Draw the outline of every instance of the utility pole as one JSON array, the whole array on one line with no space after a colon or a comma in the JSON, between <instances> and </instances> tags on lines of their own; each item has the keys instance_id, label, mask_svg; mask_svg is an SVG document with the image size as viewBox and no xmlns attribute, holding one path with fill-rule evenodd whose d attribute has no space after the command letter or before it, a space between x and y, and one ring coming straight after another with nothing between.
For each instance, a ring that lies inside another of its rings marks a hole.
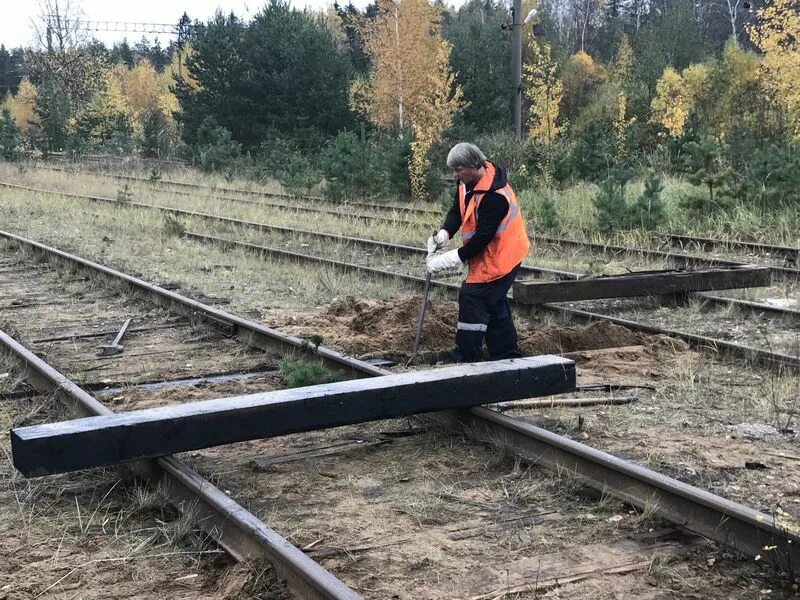
<instances>
[{"instance_id":1,"label":"utility pole","mask_svg":"<svg viewBox=\"0 0 800 600\"><path fill-rule=\"evenodd\" d=\"M514 119L514 128L516 139L520 140L522 136L522 29L521 14L522 10L521 5L522 0L513 0L511 30L512 28L512 81L514 97L513 103Z\"/></svg>"},{"instance_id":2,"label":"utility pole","mask_svg":"<svg viewBox=\"0 0 800 600\"><path fill-rule=\"evenodd\" d=\"M537 10L533 9L529 12L523 21L521 18L521 4L522 0L513 0L511 29L512 31L512 84L514 95L513 107L514 119L514 129L516 140L522 140L522 69L523 27L531 22L537 16ZM501 29L508 29L508 24L502 24Z\"/></svg>"}]
</instances>

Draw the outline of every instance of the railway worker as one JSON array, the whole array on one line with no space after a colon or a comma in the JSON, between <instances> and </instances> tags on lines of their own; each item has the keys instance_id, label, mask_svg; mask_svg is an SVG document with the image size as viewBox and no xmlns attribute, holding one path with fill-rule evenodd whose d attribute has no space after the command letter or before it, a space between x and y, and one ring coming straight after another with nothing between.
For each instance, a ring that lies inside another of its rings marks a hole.
<instances>
[{"instance_id":1,"label":"railway worker","mask_svg":"<svg viewBox=\"0 0 800 600\"><path fill-rule=\"evenodd\" d=\"M469 272L459 291L459 315L454 349L445 363L475 362L483 359L483 344L485 339L491 360L521 357L507 294L512 285L523 258L527 255L530 245L515 193L508 183L505 169L490 162L476 145L458 142L448 153L447 164L459 181L454 200L441 229L427 240L427 271L432 274L467 263ZM447 246L459 228L463 244L460 248L441 253L435 251Z\"/></svg>"}]
</instances>

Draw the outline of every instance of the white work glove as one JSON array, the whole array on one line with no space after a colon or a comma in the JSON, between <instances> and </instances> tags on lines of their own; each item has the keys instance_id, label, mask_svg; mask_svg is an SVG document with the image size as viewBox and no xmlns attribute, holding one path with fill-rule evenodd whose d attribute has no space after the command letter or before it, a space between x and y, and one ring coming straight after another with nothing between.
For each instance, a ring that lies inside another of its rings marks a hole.
<instances>
[{"instance_id":1,"label":"white work glove","mask_svg":"<svg viewBox=\"0 0 800 600\"><path fill-rule=\"evenodd\" d=\"M462 262L458 254L458 249L439 254L435 254L427 258L426 263L428 272L433 274L446 269L456 268L461 266Z\"/></svg>"},{"instance_id":2,"label":"white work glove","mask_svg":"<svg viewBox=\"0 0 800 600\"><path fill-rule=\"evenodd\" d=\"M427 248L428 256L433 255L438 249L443 248L449 245L450 239L449 233L444 229L441 230L427 239Z\"/></svg>"}]
</instances>

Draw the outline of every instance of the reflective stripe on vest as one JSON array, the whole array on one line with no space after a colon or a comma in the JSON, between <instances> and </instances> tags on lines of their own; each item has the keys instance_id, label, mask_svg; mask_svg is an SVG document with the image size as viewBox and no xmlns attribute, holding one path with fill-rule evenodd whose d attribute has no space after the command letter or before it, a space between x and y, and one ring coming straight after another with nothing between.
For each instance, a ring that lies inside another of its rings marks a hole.
<instances>
[{"instance_id":1,"label":"reflective stripe on vest","mask_svg":"<svg viewBox=\"0 0 800 600\"><path fill-rule=\"evenodd\" d=\"M508 185L495 191L505 197L509 203L509 209L507 214L501 222L497 229L496 233L501 233L505 231L510 223L519 211L519 207L517 203L511 201L511 196ZM479 215L476 207L474 214L474 219L475 229L467 232L462 232L462 240L466 242L473 237L477 228ZM473 197L472 202L479 202L483 199L484 193L476 193ZM479 200L476 196L480 196Z\"/></svg>"}]
</instances>

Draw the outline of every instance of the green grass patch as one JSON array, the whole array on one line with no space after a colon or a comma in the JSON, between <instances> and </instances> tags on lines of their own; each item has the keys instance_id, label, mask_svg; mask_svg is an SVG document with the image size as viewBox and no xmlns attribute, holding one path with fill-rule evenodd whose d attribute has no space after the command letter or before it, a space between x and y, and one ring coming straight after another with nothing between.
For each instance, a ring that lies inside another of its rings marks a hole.
<instances>
[{"instance_id":1,"label":"green grass patch","mask_svg":"<svg viewBox=\"0 0 800 600\"><path fill-rule=\"evenodd\" d=\"M339 374L325 367L322 363L303 360L289 360L287 359L279 362L279 369L285 377L289 388L301 387L334 382L340 379Z\"/></svg>"}]
</instances>

